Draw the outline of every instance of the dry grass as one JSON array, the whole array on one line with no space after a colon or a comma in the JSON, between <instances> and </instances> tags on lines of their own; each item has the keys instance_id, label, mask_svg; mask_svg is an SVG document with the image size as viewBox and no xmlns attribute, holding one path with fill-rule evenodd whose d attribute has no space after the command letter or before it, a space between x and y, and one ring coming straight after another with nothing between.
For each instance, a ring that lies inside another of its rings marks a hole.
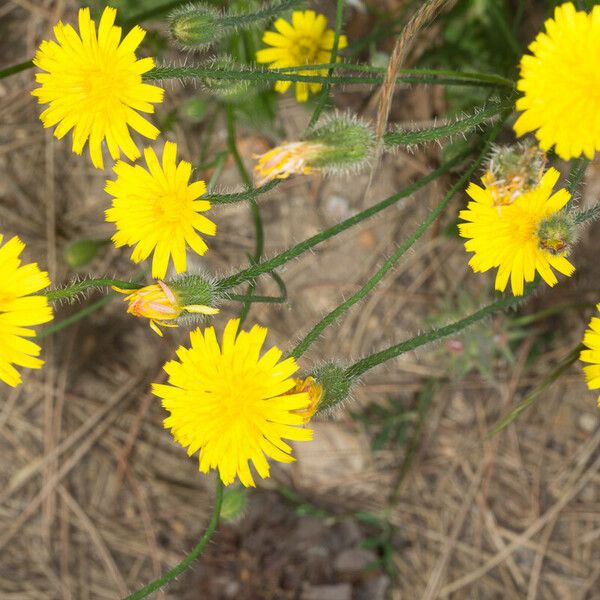
<instances>
[{"instance_id":1,"label":"dry grass","mask_svg":"<svg viewBox=\"0 0 600 600\"><path fill-rule=\"evenodd\" d=\"M114 303L45 344L46 369L28 376L24 386L3 394L0 406L0 598L10 600L119 598L177 562L199 537L211 508L212 479L198 474L196 465L162 428L163 411L148 389L151 382L160 380L162 363L186 337L182 330L158 340L145 325L126 316L119 302ZM600 598L600 433L593 396L585 391L579 367L575 367L514 425L492 440L485 439L488 429L577 342L587 315L571 311L534 329L517 350L515 366L497 362L492 383L472 374L460 381L441 381L428 416L421 445L389 518L397 526L395 563L400 577L387 589L393 599L465 599L590 600ZM356 510L382 510L403 458L402 450L372 453L361 429L343 412L317 425L317 441L299 448L300 462L288 468L276 468L274 478L252 493L248 514L237 523L222 526L202 561L166 590L162 598L309 598L319 594L311 586L350 583L355 598L375 598L374 583L387 587L381 574L350 574L335 568L336 556L358 544L368 533L345 515ZM57 142L39 126L30 72L0 82L0 230L21 235L28 242L27 257L46 266L59 283L72 277L61 256L67 242L78 237L106 237L112 229L102 222L107 199L102 190L104 176L70 153L66 142ZM489 282L468 272L461 244L432 231L362 305L347 315L316 344L302 364L305 370L326 357L354 358L423 329L425 319L462 288L480 292ZM312 324L365 281L373 269L420 220L448 183L441 181L377 218L288 265L282 272L291 300L285 307L256 306L249 321L269 324L273 341L287 347ZM366 173L351 180L294 178L261 200L269 255L346 216L359 207L368 177ZM75 2L8 0L0 8L2 22L0 52L10 62L26 59L59 16L72 17ZM355 394L357 405L394 395L410 405L425 381L444 375L441 347L405 356L365 378ZM222 274L243 263L254 242L246 206L229 206L215 211L220 233L198 267ZM431 148L417 154L385 156L371 196L381 198L431 169L438 150ZM598 269L591 253L581 250L578 280L535 297L531 311L573 300L597 300ZM391 118L423 121L444 112L441 90L399 90ZM276 492L277 484L293 484L302 495L339 516L322 520L297 514ZM92 266L93 274L116 273L125 277L132 273L126 254L109 248ZM280 103L289 137L302 130L307 115L286 98ZM198 131L182 123L174 133L187 158L198 156ZM522 367L532 345L553 330L555 336L530 367ZM343 105L365 106L369 118L375 110L362 94L346 91L337 96ZM238 141L247 158L263 140L247 135ZM587 191L594 200L600 179L591 169ZM235 169L229 166L221 182L236 185ZM175 84L169 103L176 104L183 93ZM219 325L238 308L232 305L218 318ZM581 248L594 248L587 234ZM63 306L60 317L74 309Z\"/></svg>"}]
</instances>

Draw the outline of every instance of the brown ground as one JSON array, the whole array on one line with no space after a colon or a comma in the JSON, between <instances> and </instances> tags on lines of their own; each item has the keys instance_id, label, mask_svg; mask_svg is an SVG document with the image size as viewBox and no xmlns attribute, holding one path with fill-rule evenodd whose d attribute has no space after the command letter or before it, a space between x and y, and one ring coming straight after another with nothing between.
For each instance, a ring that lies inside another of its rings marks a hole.
<instances>
[{"instance_id":1,"label":"brown ground","mask_svg":"<svg viewBox=\"0 0 600 600\"><path fill-rule=\"evenodd\" d=\"M438 379L413 465L397 486L406 446L372 452L365 429L344 411L315 423L316 441L298 448L299 462L288 468L275 468L273 477L251 493L247 514L236 522L223 525L201 560L158 597L184 600L298 598L305 600L394 599L600 599L600 432L593 394L586 391L578 364L538 399L537 404L500 435L487 441L486 432L577 344L591 311L587 309L540 321L515 343L513 365L493 353L490 376L450 377L450 351L445 344L411 353L366 376L354 395L353 409L392 397L414 410L417 394L427 381ZM162 378L161 366L187 334L180 329L159 340L144 323L126 316L123 305L117 301L44 343L46 367L14 391L0 391L0 599L61 599L88 600L120 598L179 561L201 535L211 509L212 477L204 476L162 427L163 411L148 386ZM39 261L58 283L73 277L62 258L66 243L79 237L107 237L113 229L102 221L107 198L102 189L105 174L96 171L40 127L37 108L28 93L33 84L31 71L0 82L0 232L19 234L28 244L27 259ZM430 327L431 318L450 305L456 312L460 295L466 289L483 303L492 280L469 272L462 244L438 231L430 232L362 305L340 319L301 361L304 371L322 359L350 360ZM282 269L291 302L281 307L255 306L248 320L269 325L271 341L287 348L321 316L354 291L422 218L448 185L444 180ZM346 179L294 178L261 200L269 256L360 209L365 174ZM0 7L0 55L5 65L27 59L58 17L73 18L74 1L5 0ZM206 258L194 265L217 274L238 269L254 242L246 204L216 209L219 232ZM590 232L586 232L575 256L579 274L566 284L539 294L527 307L527 313L573 301L598 301L598 268ZM397 500L389 510L397 576L393 581L380 569L365 568L376 556L360 544L375 532L351 516L358 511L384 512L390 491L398 486ZM387 156L375 184L373 198L384 198L437 164L437 146L415 154ZM397 93L394 121L425 121L445 110L441 90L417 89ZM125 253L108 248L92 265L93 275L113 273L124 278L134 273ZM182 121L169 136L178 141L185 159L199 156L199 131ZM290 140L304 127L308 114L287 97L281 101L281 114ZM364 91L346 90L337 97L340 106L366 106L365 117L374 116ZM499 317L477 332L497 346L503 343L507 320ZM268 141L240 129L239 145L246 158ZM318 516L283 497L284 485L325 513ZM582 202L595 202L600 179L592 167ZM187 94L177 83L168 89L171 107ZM219 183L234 186L239 183L230 164ZM239 307L231 303L216 320L219 328ZM215 140L215 151L224 147L224 130ZM270 292L273 285L265 279L261 289ZM530 365L523 361L536 348ZM59 318L74 309L65 306Z\"/></svg>"}]
</instances>

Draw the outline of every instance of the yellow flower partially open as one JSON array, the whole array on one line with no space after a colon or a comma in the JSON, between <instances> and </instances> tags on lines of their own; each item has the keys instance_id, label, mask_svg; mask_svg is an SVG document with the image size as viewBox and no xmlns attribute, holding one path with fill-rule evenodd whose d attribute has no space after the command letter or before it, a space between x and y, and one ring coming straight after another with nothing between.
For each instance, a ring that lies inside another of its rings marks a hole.
<instances>
[{"instance_id":1,"label":"yellow flower partially open","mask_svg":"<svg viewBox=\"0 0 600 600\"><path fill-rule=\"evenodd\" d=\"M136 290L125 289L113 286L113 290L126 295L124 301L129 303L127 312L137 317L149 319L151 329L162 338L163 334L159 327L175 328L179 325L175 322L184 312L191 313L209 315L219 314L219 309L204 305L182 305L175 292L164 282L159 280L156 284L149 285Z\"/></svg>"}]
</instances>

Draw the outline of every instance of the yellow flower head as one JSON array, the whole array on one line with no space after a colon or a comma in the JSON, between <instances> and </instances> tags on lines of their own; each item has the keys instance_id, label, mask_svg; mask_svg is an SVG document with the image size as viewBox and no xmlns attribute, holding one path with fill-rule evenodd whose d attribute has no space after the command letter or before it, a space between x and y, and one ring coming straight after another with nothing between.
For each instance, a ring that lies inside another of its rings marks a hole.
<instances>
[{"instance_id":1,"label":"yellow flower head","mask_svg":"<svg viewBox=\"0 0 600 600\"><path fill-rule=\"evenodd\" d=\"M22 265L19 257L25 246L18 237L14 237L2 245L3 237L0 233L0 380L13 387L21 383L21 377L14 365L29 368L40 368L44 362L38 358L41 350L39 346L26 338L35 336L35 331L27 327L48 322L53 316L47 297L33 294L51 285L46 272L41 272L36 263Z\"/></svg>"},{"instance_id":2,"label":"yellow flower head","mask_svg":"<svg viewBox=\"0 0 600 600\"><path fill-rule=\"evenodd\" d=\"M36 74L36 81L41 85L31 92L41 104L49 104L40 117L45 128L58 125L53 134L60 139L73 128L72 151L80 155L87 140L93 166L103 168L101 141L105 140L112 159L119 159L121 150L131 160L138 158L140 153L131 136L129 127L149 138L155 139L160 131L138 113L154 113L153 103L162 102L164 90L142 82L142 75L156 66L152 58L136 59L135 51L145 36L145 31L138 26L133 27L121 42L121 28L114 26L116 12L114 8L106 7L102 15L97 32L95 23L91 20L89 8L79 9L79 35L71 25L60 22L54 27L56 41L43 41L33 60L34 64L45 72Z\"/></svg>"},{"instance_id":3,"label":"yellow flower head","mask_svg":"<svg viewBox=\"0 0 600 600\"><path fill-rule=\"evenodd\" d=\"M159 327L177 328L177 324L173 322L180 317L184 312L208 315L214 315L219 313L219 309L204 305L183 305L175 290L171 288L164 282L159 280L156 284L146 286L136 290L124 289L113 286L113 290L127 295L123 300L129 303L127 312L137 317L149 319L151 329L162 338L163 334Z\"/></svg>"},{"instance_id":4,"label":"yellow flower head","mask_svg":"<svg viewBox=\"0 0 600 600\"><path fill-rule=\"evenodd\" d=\"M306 65L326 64L330 62L334 39L334 31L327 28L327 21L326 17L311 10L293 12L291 24L279 17L273 25L278 32L270 31L265 32L262 39L270 48L259 50L256 55L256 60L260 63L270 63L269 68L278 68L295 67ZM300 102L308 101L309 91L316 94L323 86L319 83L297 82L295 87L296 99ZM327 68L317 70L294 71L295 74L327 76ZM276 92L285 93L291 85L290 81L277 81L275 87ZM347 47L347 40L345 35L339 35L339 49ZM342 60L338 56L336 61Z\"/></svg>"},{"instance_id":5,"label":"yellow flower head","mask_svg":"<svg viewBox=\"0 0 600 600\"><path fill-rule=\"evenodd\" d=\"M313 167L309 164L311 159L320 149L321 145L309 142L292 142L278 146L263 154L254 156L258 162L254 169L255 178L257 185L261 186L274 179L285 179L294 174L309 174L313 171Z\"/></svg>"},{"instance_id":6,"label":"yellow flower head","mask_svg":"<svg viewBox=\"0 0 600 600\"><path fill-rule=\"evenodd\" d=\"M294 377L295 387L289 392L294 394L301 393L308 393L309 403L307 407L296 412L303 417L303 421L305 424L309 422L314 415L318 407L324 391L323 386L315 380L313 376L309 376L304 379Z\"/></svg>"},{"instance_id":7,"label":"yellow flower head","mask_svg":"<svg viewBox=\"0 0 600 600\"><path fill-rule=\"evenodd\" d=\"M571 1L555 8L554 18L545 21L545 32L540 33L529 47L532 55L523 55L520 65L521 77L516 87L525 94L516 103L517 110L524 111L513 126L518 136L534 130L542 150L549 150L553 145L557 154L566 161L583 154L592 159L596 150L600 149L600 92L600 73L598 66L600 55L600 6L595 6L589 14L576 10Z\"/></svg>"},{"instance_id":8,"label":"yellow flower head","mask_svg":"<svg viewBox=\"0 0 600 600\"><path fill-rule=\"evenodd\" d=\"M542 242L539 235L540 229L545 222L563 208L571 196L564 188L552 195L552 190L559 177L559 172L551 167L543 177L539 186L520 195L511 204L500 207L494 204L494 197L491 191L471 183L466 192L474 200L468 203L467 209L460 212L458 217L467 222L459 224L460 236L470 239L465 243L466 251L475 253L468 263L475 272L484 272L492 268L498 268L495 285L496 290L504 291L510 278L514 296L523 295L524 283L533 281L536 270L550 287L558 282L552 268L567 276L571 275L575 269L565 256L568 250L558 247L552 248Z\"/></svg>"},{"instance_id":9,"label":"yellow flower head","mask_svg":"<svg viewBox=\"0 0 600 600\"><path fill-rule=\"evenodd\" d=\"M226 325L220 347L213 327L208 327L202 332L199 328L190 334L191 348L180 347L177 351L178 360L169 361L164 367L169 377L169 384L154 384L153 389L170 415L164 422L165 428L170 428L175 440L188 449L189 457L200 449L199 468L203 473L217 468L224 485L230 485L237 475L244 486L255 486L249 465L251 460L260 478L269 478L269 467L266 456L285 463L293 462L292 449L284 440L312 440L312 431L301 427L304 421L303 417L295 412L306 407L309 401L307 393L287 393L296 385L291 377L298 369L293 357L279 362L282 352L276 346L259 356L268 330L255 325L249 332L241 331L238 335L239 319L232 319Z\"/></svg>"},{"instance_id":10,"label":"yellow flower head","mask_svg":"<svg viewBox=\"0 0 600 600\"><path fill-rule=\"evenodd\" d=\"M187 161L176 162L176 143L167 142L164 147L161 166L153 149L145 148L144 154L148 170L138 164L134 166L120 161L113 167L118 179L106 182L105 190L113 197L112 207L106 211L106 221L115 223L117 230L112 239L117 247L127 245L135 247L130 258L137 263L146 259L153 250L152 275L156 279L164 278L171 256L176 272L181 273L187 269L186 245L202 256L207 251L207 245L197 232L212 236L216 234L216 225L200 213L210 209L210 201L198 200L206 191L205 181L189 182L193 166Z\"/></svg>"},{"instance_id":11,"label":"yellow flower head","mask_svg":"<svg viewBox=\"0 0 600 600\"><path fill-rule=\"evenodd\" d=\"M600 388L600 318L593 316L584 335L583 345L587 348L580 353L580 360L589 364L583 368L588 389L592 390ZM598 398L598 407L600 407L600 395ZM600 303L595 307L600 311Z\"/></svg>"}]
</instances>

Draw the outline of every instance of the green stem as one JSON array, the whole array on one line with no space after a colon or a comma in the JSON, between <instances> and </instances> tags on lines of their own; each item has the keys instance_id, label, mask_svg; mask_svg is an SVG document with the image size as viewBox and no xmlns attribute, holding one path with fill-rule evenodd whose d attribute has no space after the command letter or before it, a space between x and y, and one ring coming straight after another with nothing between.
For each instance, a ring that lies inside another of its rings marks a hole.
<instances>
[{"instance_id":1,"label":"green stem","mask_svg":"<svg viewBox=\"0 0 600 600\"><path fill-rule=\"evenodd\" d=\"M56 322L49 326L39 331L36 335L36 339L41 339L57 332L73 324L95 312L110 302L116 297L116 293L111 293L88 305L66 318Z\"/></svg>"},{"instance_id":2,"label":"green stem","mask_svg":"<svg viewBox=\"0 0 600 600\"><path fill-rule=\"evenodd\" d=\"M585 174L586 170L590 163L589 159L585 157L581 157L573 161L567 180L567 190L572 194L574 194L582 180Z\"/></svg>"},{"instance_id":3,"label":"green stem","mask_svg":"<svg viewBox=\"0 0 600 600\"><path fill-rule=\"evenodd\" d=\"M487 438L492 437L501 431L513 422L523 412L532 405L536 398L561 376L565 372L569 369L579 357L584 345L579 345L568 354L557 366L553 371L548 374L538 386L529 394L505 417L487 434Z\"/></svg>"},{"instance_id":4,"label":"green stem","mask_svg":"<svg viewBox=\"0 0 600 600\"><path fill-rule=\"evenodd\" d=\"M234 108L230 105L226 105L227 127L227 142L229 151L232 155L236 164L239 174L250 192L253 187L253 183L251 177L247 171L237 148L235 132L235 117ZM264 249L264 233L261 214L256 200L253 196L250 200L250 208L256 236L255 243L255 249L253 257L250 257L250 264L253 265L259 262ZM249 284L240 314L240 328L247 317L252 303L251 299L255 290L256 283L253 279Z\"/></svg>"},{"instance_id":5,"label":"green stem","mask_svg":"<svg viewBox=\"0 0 600 600\"><path fill-rule=\"evenodd\" d=\"M330 80L337 62L341 29L342 25L344 0L337 0L335 25L334 34L334 38L331 55L331 65L328 70L327 77ZM319 100L310 120L308 127L308 130L316 124L329 99L329 94L331 85L329 80L324 86L319 98Z\"/></svg>"},{"instance_id":6,"label":"green stem","mask_svg":"<svg viewBox=\"0 0 600 600\"><path fill-rule=\"evenodd\" d=\"M582 211L576 214L575 219L575 224L582 224L588 221L594 220L600 216L600 203L595 206L585 211Z\"/></svg>"},{"instance_id":7,"label":"green stem","mask_svg":"<svg viewBox=\"0 0 600 600\"><path fill-rule=\"evenodd\" d=\"M188 0L173 0L171 1L134 15L123 22L123 26L127 29L131 28L136 25L162 15L172 10L185 3Z\"/></svg>"},{"instance_id":8,"label":"green stem","mask_svg":"<svg viewBox=\"0 0 600 600\"><path fill-rule=\"evenodd\" d=\"M305 0L281 0L253 13L228 14L219 19L219 24L225 28L246 28L258 22L269 20L285 11L295 8L305 3Z\"/></svg>"},{"instance_id":9,"label":"green stem","mask_svg":"<svg viewBox=\"0 0 600 600\"><path fill-rule=\"evenodd\" d=\"M90 288L103 288L115 286L125 289L138 289L144 286L137 283L105 278L98 278L81 281L62 288L48 290L40 294L45 295L50 301L54 301L62 299L68 299Z\"/></svg>"},{"instance_id":10,"label":"green stem","mask_svg":"<svg viewBox=\"0 0 600 600\"><path fill-rule=\"evenodd\" d=\"M364 210L334 226L327 229L313 236L272 258L218 281L218 288L224 290L234 287L246 281L251 280L280 266L326 240L378 213L402 199L411 195L451 169L462 161L470 152L470 150L461 154L399 192Z\"/></svg>"},{"instance_id":11,"label":"green stem","mask_svg":"<svg viewBox=\"0 0 600 600\"><path fill-rule=\"evenodd\" d=\"M508 296L490 304L465 318L448 325L414 337L384 350L373 354L355 363L346 370L348 378L357 378L372 368L389 360L414 349L457 333L463 330L478 321L494 313L522 302L531 292L534 285L520 297Z\"/></svg>"},{"instance_id":12,"label":"green stem","mask_svg":"<svg viewBox=\"0 0 600 600\"><path fill-rule=\"evenodd\" d=\"M127 597L125 600L140 600L157 590L182 573L195 561L202 552L211 538L218 524L220 515L223 497L223 484L217 472L214 507L212 516L205 532L199 542L187 556L177 565L167 572L141 589Z\"/></svg>"},{"instance_id":13,"label":"green stem","mask_svg":"<svg viewBox=\"0 0 600 600\"><path fill-rule=\"evenodd\" d=\"M24 71L28 69L33 68L34 64L33 65L32 59L24 62L13 65L4 69L0 70L0 79L4 78L17 73Z\"/></svg>"},{"instance_id":14,"label":"green stem","mask_svg":"<svg viewBox=\"0 0 600 600\"><path fill-rule=\"evenodd\" d=\"M374 276L370 278L364 286L344 302L335 308L316 324L313 328L296 346L289 355L298 359L329 325L336 321L344 312L368 295L402 256L406 253L440 215L457 192L462 189L488 153L491 142L496 136L504 121L503 119L492 131L478 157L460 178L451 188L439 203L428 215L411 236L410 235L383 264Z\"/></svg>"},{"instance_id":15,"label":"green stem","mask_svg":"<svg viewBox=\"0 0 600 600\"><path fill-rule=\"evenodd\" d=\"M503 111L507 109L508 104L502 103L489 105L488 107L484 106L471 115L448 124L419 131L397 131L389 132L384 135L384 143L389 146L418 144L466 132L475 129L483 123L498 115Z\"/></svg>"},{"instance_id":16,"label":"green stem","mask_svg":"<svg viewBox=\"0 0 600 600\"><path fill-rule=\"evenodd\" d=\"M377 85L383 83L384 75L360 76L336 76L328 77L320 75L308 75L278 72L268 69L224 69L219 67L201 66L178 67L170 66L156 67L144 75L144 81L152 81L173 79L210 78L238 81L245 80L257 82L264 81L280 81L341 84L362 84ZM417 84L493 87L506 87L506 84L495 82L479 81L472 79L440 77L436 76L416 75L408 76L399 74L398 81Z\"/></svg>"},{"instance_id":17,"label":"green stem","mask_svg":"<svg viewBox=\"0 0 600 600\"><path fill-rule=\"evenodd\" d=\"M213 204L230 204L242 201L254 199L262 194L270 191L280 184L282 180L275 179L260 187L242 192L223 194L208 194L202 197L202 199L209 200Z\"/></svg>"}]
</instances>

